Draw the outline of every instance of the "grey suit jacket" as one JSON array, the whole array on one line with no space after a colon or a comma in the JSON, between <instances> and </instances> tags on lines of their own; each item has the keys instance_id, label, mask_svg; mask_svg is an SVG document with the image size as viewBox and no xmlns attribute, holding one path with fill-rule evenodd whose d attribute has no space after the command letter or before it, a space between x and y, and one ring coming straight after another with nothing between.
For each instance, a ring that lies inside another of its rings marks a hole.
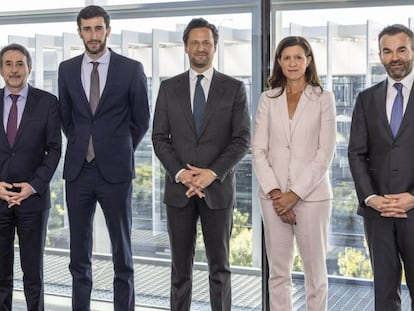
<instances>
[{"instance_id":1,"label":"grey suit jacket","mask_svg":"<svg viewBox=\"0 0 414 311\"><path fill-rule=\"evenodd\" d=\"M412 89L400 128L395 138L393 137L386 114L387 81L386 80L360 93L357 98L353 114L348 152L348 156L352 175L354 180L359 202L358 214L367 217L381 217L378 212L364 204L364 200L370 195L375 194L381 195L408 192L414 195L414 87ZM414 218L414 211L408 211L408 218Z\"/></svg>"},{"instance_id":2,"label":"grey suit jacket","mask_svg":"<svg viewBox=\"0 0 414 311\"><path fill-rule=\"evenodd\" d=\"M206 203L212 209L230 208L234 206L235 187L234 172L234 167L248 151L250 138L250 124L245 89L242 82L218 72L214 72L210 88L200 137L197 139L191 107L189 80L189 73L188 71L161 83L155 109L152 136L155 153L160 160L166 171L164 202L169 206L182 207L188 203L185 193L187 188L183 185L175 182L175 176L178 171L190 164L203 168L210 168L218 175L218 179L204 190Z\"/></svg>"}]
</instances>

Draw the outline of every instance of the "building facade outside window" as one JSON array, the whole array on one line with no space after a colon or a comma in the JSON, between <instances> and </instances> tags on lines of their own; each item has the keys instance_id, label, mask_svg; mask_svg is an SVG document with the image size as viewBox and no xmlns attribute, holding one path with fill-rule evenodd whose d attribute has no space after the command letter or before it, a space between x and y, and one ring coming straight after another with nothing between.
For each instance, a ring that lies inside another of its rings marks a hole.
<instances>
[{"instance_id":1,"label":"building facade outside window","mask_svg":"<svg viewBox=\"0 0 414 311\"><path fill-rule=\"evenodd\" d=\"M334 189L334 198L329 240L328 272L332 276L331 283L338 281L337 276L349 281L372 278L368 254L364 241L362 219L356 215L356 198L348 165L347 148L353 104L359 91L383 79L385 75L378 58L377 33L384 25L396 22L411 26L412 20L406 12L414 11L414 6L375 8L349 8L335 9L282 7L276 1L271 10L272 47L285 35L301 35L309 39L314 50L318 69L325 88L334 91L337 108L337 147L330 174ZM204 17L219 27L220 41L214 66L221 71L243 81L247 91L251 116L253 121L261 84L260 47L258 37L258 8L260 1L253 1L251 5L232 13L227 9L189 10L189 14L176 16L175 11L166 9L165 4L159 4L159 15L153 10L150 17L131 17L130 9L118 9L111 21L112 29L109 46L117 52L142 61L148 78L148 90L152 110L161 81L188 68L182 45L182 30L192 17ZM136 262L137 303L168 308L169 282L169 246L163 197L163 171L153 153L149 132L136 152L136 177L134 181L133 204L133 249ZM231 247L231 262L234 272L234 310L261 310L261 224L250 152L237 167L237 207ZM75 14L72 21L57 20L51 10L47 15L47 22L26 23L17 12L22 9L17 3L0 9L0 46L16 41L28 47L33 57L33 70L29 83L57 94L57 67L61 61L83 52L83 46L76 32ZM69 239L67 218L64 200L64 183L61 177L62 160L52 183L52 208L49 220L47 243L46 276L46 292L70 296L70 276L67 268ZM96 261L103 263L95 270L97 289L93 293L94 299L111 300L111 275L106 275L105 265L108 261L110 251L104 220L98 208L95 223L95 245ZM194 297L195 311L208 305L207 281L204 248L200 243L195 256L196 263ZM105 2L111 13L111 6L134 5L145 1L109 1ZM56 9L56 1L40 1L39 10ZM67 1L64 10L83 6L85 1ZM15 11L16 23L6 22L5 11ZM300 279L301 263L296 259L295 268L299 274L297 291L303 283ZM296 297L294 303L298 310L303 306L304 298ZM186 1L176 1L184 8ZM399 16L392 21L388 16ZM274 52L273 47L270 51L271 59ZM19 272L15 280L19 284ZM25 10L36 9L27 6ZM389 14L393 10L399 14Z\"/></svg>"}]
</instances>

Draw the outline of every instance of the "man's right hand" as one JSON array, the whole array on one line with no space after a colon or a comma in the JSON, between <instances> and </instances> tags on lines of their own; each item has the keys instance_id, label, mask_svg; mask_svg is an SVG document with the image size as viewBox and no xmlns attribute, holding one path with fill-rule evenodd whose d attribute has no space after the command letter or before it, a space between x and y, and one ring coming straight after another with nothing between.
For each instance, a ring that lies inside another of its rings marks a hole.
<instances>
[{"instance_id":1,"label":"man's right hand","mask_svg":"<svg viewBox=\"0 0 414 311\"><path fill-rule=\"evenodd\" d=\"M4 200L4 201L8 202L9 207L11 203L13 205L15 204L13 203L12 202L16 201L19 195L20 194L14 191L10 191L13 189L13 185L9 183L4 182L0 182L0 199Z\"/></svg>"},{"instance_id":2,"label":"man's right hand","mask_svg":"<svg viewBox=\"0 0 414 311\"><path fill-rule=\"evenodd\" d=\"M185 185L185 186L190 187L193 181L193 176L190 170L185 169L179 174L177 178L179 182L180 182Z\"/></svg>"},{"instance_id":3,"label":"man's right hand","mask_svg":"<svg viewBox=\"0 0 414 311\"><path fill-rule=\"evenodd\" d=\"M402 208L395 206L394 205L394 204L396 200L391 198L385 198L384 196L376 195L375 195L368 200L367 205L382 214L382 213L387 212L386 216L382 216L385 217L404 218L408 218L406 211Z\"/></svg>"},{"instance_id":4,"label":"man's right hand","mask_svg":"<svg viewBox=\"0 0 414 311\"><path fill-rule=\"evenodd\" d=\"M194 185L194 174L192 170L184 169L177 177L178 181L185 185L188 189L185 194L187 198L191 198L192 196L196 195L200 198L204 198L204 194L201 189Z\"/></svg>"}]
</instances>

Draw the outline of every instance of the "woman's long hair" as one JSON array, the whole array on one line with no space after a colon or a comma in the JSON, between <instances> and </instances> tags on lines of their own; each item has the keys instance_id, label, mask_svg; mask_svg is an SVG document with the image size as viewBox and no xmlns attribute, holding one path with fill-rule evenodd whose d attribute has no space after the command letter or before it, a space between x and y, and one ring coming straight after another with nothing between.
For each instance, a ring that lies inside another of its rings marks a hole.
<instances>
[{"instance_id":1,"label":"woman's long hair","mask_svg":"<svg viewBox=\"0 0 414 311\"><path fill-rule=\"evenodd\" d=\"M288 36L281 40L277 46L274 58L274 63L272 73L268 80L267 85L269 89L272 89L280 87L281 88L280 92L275 96L278 97L283 93L286 87L287 83L287 79L283 72L278 60L280 60L283 52L285 48L295 46L299 46L303 48L306 57L311 57L311 60L305 71L305 80L309 85L319 87L322 93L323 90L317 72L314 55L311 47L308 41L304 37L298 36Z\"/></svg>"}]
</instances>

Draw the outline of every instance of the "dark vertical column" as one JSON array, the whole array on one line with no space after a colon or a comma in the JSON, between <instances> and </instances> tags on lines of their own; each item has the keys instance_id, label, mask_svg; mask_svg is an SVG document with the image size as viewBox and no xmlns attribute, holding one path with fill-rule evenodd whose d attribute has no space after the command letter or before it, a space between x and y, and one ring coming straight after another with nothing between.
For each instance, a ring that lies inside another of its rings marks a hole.
<instances>
[{"instance_id":1,"label":"dark vertical column","mask_svg":"<svg viewBox=\"0 0 414 311\"><path fill-rule=\"evenodd\" d=\"M270 24L271 4L271 0L261 0L261 26L262 34L261 51L262 55L261 59L262 63L262 91L266 88L267 79L268 79L270 71ZM262 311L270 311L269 302L268 279L269 275L269 271L267 258L266 254L264 237L263 226L262 227Z\"/></svg>"}]
</instances>

